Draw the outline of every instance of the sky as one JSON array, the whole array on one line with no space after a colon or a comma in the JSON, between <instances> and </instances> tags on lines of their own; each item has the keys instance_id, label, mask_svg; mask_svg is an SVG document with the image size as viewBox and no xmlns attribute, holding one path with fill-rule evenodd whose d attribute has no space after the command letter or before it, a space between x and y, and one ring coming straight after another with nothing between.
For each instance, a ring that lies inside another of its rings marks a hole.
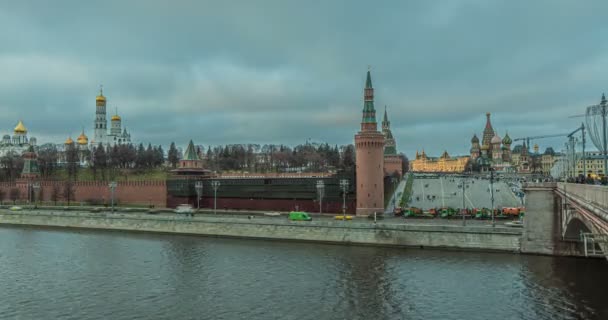
<instances>
[{"instance_id":1,"label":"sky","mask_svg":"<svg viewBox=\"0 0 608 320\"><path fill-rule=\"evenodd\" d=\"M486 112L491 112L493 125L501 137L508 131L511 138L572 132L585 118L568 118L584 112L586 106L597 103L607 87L608 43L604 38L608 31L608 1L493 1L489 0L381 1L336 0L184 1L133 0L129 1L19 1L0 1L0 134L10 134L20 118L40 143L64 141L68 136L77 137L82 129L92 138L96 96L102 83L108 102L108 117L117 109L135 142L185 146L191 138L196 144L269 143L296 145L309 140L341 145L351 143L360 126L366 70L371 66L378 122L386 104L398 150L411 157L423 147L429 155L469 153L471 135L483 133ZM537 140L542 150L549 145L560 151L566 138Z\"/></svg>"}]
</instances>

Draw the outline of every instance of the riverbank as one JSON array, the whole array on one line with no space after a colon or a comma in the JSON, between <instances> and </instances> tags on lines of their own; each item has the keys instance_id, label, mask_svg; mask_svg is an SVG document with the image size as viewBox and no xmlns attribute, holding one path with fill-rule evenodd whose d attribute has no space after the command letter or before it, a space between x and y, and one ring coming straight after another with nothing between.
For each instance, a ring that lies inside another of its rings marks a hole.
<instances>
[{"instance_id":1,"label":"riverbank","mask_svg":"<svg viewBox=\"0 0 608 320\"><path fill-rule=\"evenodd\" d=\"M0 225L29 226L129 231L239 238L313 242L378 246L436 248L511 252L516 253L520 252L521 229L502 227L442 225L374 222L366 219L350 221L334 221L329 219L305 222L301 221L290 221L283 217L256 217L252 218L216 215L202 215L195 217L190 217L171 215L155 215L131 213L98 213L66 211L22 211L14 212L2 210L0 214Z\"/></svg>"}]
</instances>

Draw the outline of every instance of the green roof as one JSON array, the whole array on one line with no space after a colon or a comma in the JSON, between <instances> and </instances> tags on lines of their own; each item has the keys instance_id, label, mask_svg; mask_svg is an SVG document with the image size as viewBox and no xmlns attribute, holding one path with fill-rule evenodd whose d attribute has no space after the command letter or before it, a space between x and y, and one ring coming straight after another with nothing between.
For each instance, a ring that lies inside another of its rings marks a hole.
<instances>
[{"instance_id":1,"label":"green roof","mask_svg":"<svg viewBox=\"0 0 608 320\"><path fill-rule=\"evenodd\" d=\"M186 150L184 154L184 156L183 160L199 160L199 158L195 150L194 145L192 140L191 139Z\"/></svg>"},{"instance_id":2,"label":"green roof","mask_svg":"<svg viewBox=\"0 0 608 320\"><path fill-rule=\"evenodd\" d=\"M372 84L370 71L368 69L367 73L366 86L364 87L368 88L372 88Z\"/></svg>"}]
</instances>

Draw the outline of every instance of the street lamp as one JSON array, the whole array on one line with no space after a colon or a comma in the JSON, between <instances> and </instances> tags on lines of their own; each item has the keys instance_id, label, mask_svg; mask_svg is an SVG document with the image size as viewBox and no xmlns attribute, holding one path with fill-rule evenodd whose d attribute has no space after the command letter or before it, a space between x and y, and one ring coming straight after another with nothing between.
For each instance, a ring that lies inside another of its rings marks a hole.
<instances>
[{"instance_id":1,"label":"street lamp","mask_svg":"<svg viewBox=\"0 0 608 320\"><path fill-rule=\"evenodd\" d=\"M114 210L114 192L117 186L117 183L114 181L113 181L109 183L109 187L111 192L111 211L113 214Z\"/></svg>"},{"instance_id":2,"label":"street lamp","mask_svg":"<svg viewBox=\"0 0 608 320\"><path fill-rule=\"evenodd\" d=\"M34 190L34 206L36 210L37 208L37 195L40 188L40 184L37 182L35 182L32 186L32 187Z\"/></svg>"},{"instance_id":3,"label":"street lamp","mask_svg":"<svg viewBox=\"0 0 608 320\"><path fill-rule=\"evenodd\" d=\"M201 181L196 181L195 185L195 189L197 194L197 209L200 209L200 199L202 195L203 189L203 182Z\"/></svg>"},{"instance_id":4,"label":"street lamp","mask_svg":"<svg viewBox=\"0 0 608 320\"><path fill-rule=\"evenodd\" d=\"M395 183L396 185L397 179L393 176L391 176L391 180L393 188L393 205L393 209L395 208L396 200L396 188Z\"/></svg>"},{"instance_id":5,"label":"street lamp","mask_svg":"<svg viewBox=\"0 0 608 320\"><path fill-rule=\"evenodd\" d=\"M346 204L345 200L349 185L349 180L347 179L341 179L340 182L340 186L342 190L343 194L343 207L342 205L343 214L344 218L343 221L346 221Z\"/></svg>"},{"instance_id":6,"label":"street lamp","mask_svg":"<svg viewBox=\"0 0 608 320\"><path fill-rule=\"evenodd\" d=\"M494 168L490 168L490 184L491 204L491 213L492 227L495 227L494 206L494 189L493 185L494 173Z\"/></svg>"},{"instance_id":7,"label":"street lamp","mask_svg":"<svg viewBox=\"0 0 608 320\"><path fill-rule=\"evenodd\" d=\"M466 219L465 214L466 212L465 195L466 182L467 182L463 176L462 181L460 186L462 189L462 212L461 210L462 218L462 225L465 226L466 226Z\"/></svg>"},{"instance_id":8,"label":"street lamp","mask_svg":"<svg viewBox=\"0 0 608 320\"><path fill-rule=\"evenodd\" d=\"M319 213L322 214L322 203L324 195L324 191L325 187L324 182L323 180L318 180L316 184L316 186L319 198Z\"/></svg>"},{"instance_id":9,"label":"street lamp","mask_svg":"<svg viewBox=\"0 0 608 320\"><path fill-rule=\"evenodd\" d=\"M214 190L214 214L217 214L217 191L220 185L220 181L216 180L215 180L211 182L212 187Z\"/></svg>"}]
</instances>

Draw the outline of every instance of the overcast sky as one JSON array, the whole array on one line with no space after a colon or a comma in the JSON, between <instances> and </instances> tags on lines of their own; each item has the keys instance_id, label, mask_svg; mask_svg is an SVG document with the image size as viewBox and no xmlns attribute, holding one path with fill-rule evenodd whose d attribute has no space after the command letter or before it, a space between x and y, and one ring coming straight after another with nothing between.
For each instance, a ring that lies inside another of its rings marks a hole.
<instances>
[{"instance_id":1,"label":"overcast sky","mask_svg":"<svg viewBox=\"0 0 608 320\"><path fill-rule=\"evenodd\" d=\"M445 149L452 154L469 152L471 135L483 131L486 112L491 112L494 126L502 137L507 129L511 138L572 131L584 118L567 118L584 112L584 107L598 102L602 92L607 89L608 51L608 1L492 1L488 0L402 1L264 1L151 1L28 1L1 1L0 6L0 133L10 133L20 118L39 142L58 142L79 135L82 126L91 138L98 85L103 84L110 115L116 107L136 142L185 145L191 137L197 144L210 145L230 143L270 143L299 144L309 139L336 144L350 144L360 125L365 74L371 64L378 121L386 104L399 150L412 157L416 150L425 148L428 154L437 155ZM538 140L542 149L551 144L560 150L565 139Z\"/></svg>"}]
</instances>

